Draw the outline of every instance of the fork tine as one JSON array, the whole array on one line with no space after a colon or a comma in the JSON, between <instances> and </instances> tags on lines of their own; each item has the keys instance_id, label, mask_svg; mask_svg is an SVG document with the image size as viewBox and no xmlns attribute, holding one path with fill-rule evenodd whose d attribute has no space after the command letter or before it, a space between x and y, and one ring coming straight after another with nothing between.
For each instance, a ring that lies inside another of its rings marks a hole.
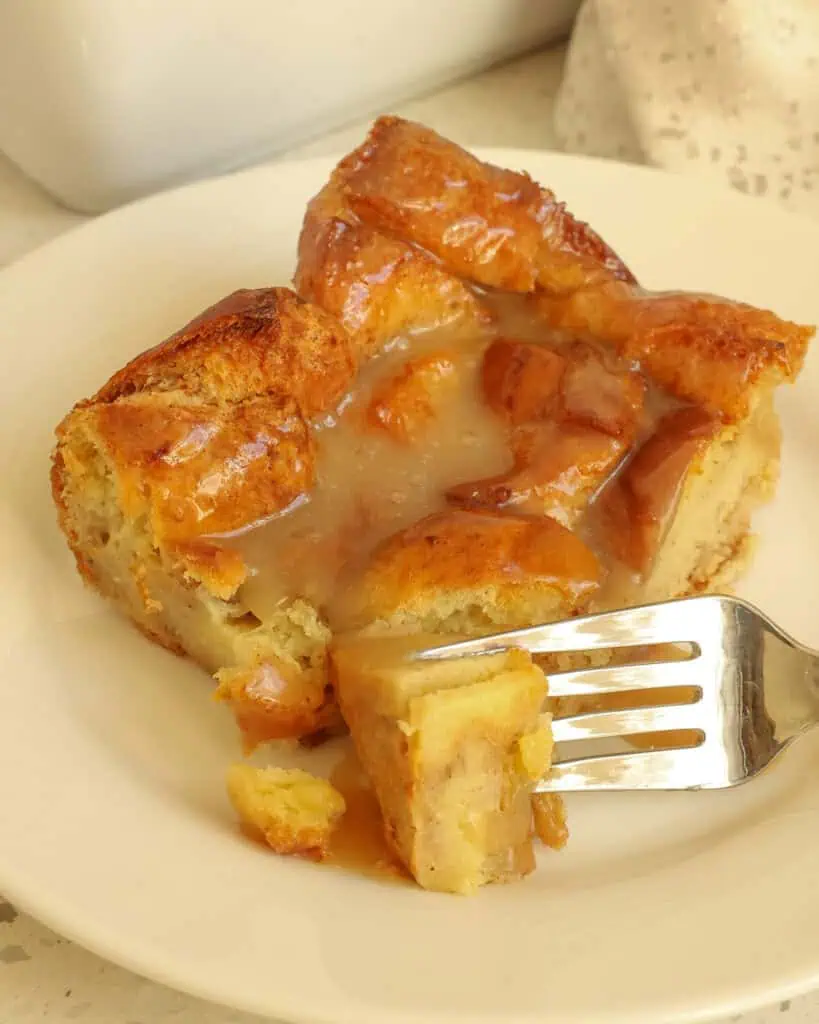
<instances>
[{"instance_id":1,"label":"fork tine","mask_svg":"<svg viewBox=\"0 0 819 1024\"><path fill-rule=\"evenodd\" d=\"M691 641L699 618L698 611L704 616L712 615L714 602L720 599L710 596L703 596L593 615L506 632L489 637L457 642L417 652L412 657L416 660L428 660L501 651L510 647L521 647L535 654L605 649L615 647L651 645Z\"/></svg>"},{"instance_id":2,"label":"fork tine","mask_svg":"<svg viewBox=\"0 0 819 1024\"><path fill-rule=\"evenodd\" d=\"M672 730L701 730L703 717L702 710L698 703L675 705L663 705L651 707L592 712L552 720L552 734L555 742L609 738L643 733L662 732Z\"/></svg>"},{"instance_id":3,"label":"fork tine","mask_svg":"<svg viewBox=\"0 0 819 1024\"><path fill-rule=\"evenodd\" d=\"M617 666L606 666L563 672L547 672L549 697L561 697L682 686L697 686L697 657L688 660Z\"/></svg>"},{"instance_id":4,"label":"fork tine","mask_svg":"<svg viewBox=\"0 0 819 1024\"><path fill-rule=\"evenodd\" d=\"M539 782L535 788L537 792L694 789L723 787L730 784L721 768L721 758L712 758L713 751L706 743L696 747L645 751L589 757L555 764L549 776Z\"/></svg>"}]
</instances>

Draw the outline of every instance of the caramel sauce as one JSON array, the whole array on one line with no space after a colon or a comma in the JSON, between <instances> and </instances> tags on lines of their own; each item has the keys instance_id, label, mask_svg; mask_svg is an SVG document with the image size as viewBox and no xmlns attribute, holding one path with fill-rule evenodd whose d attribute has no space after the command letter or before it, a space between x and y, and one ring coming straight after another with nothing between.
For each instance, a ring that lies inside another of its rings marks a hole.
<instances>
[{"instance_id":1,"label":"caramel sauce","mask_svg":"<svg viewBox=\"0 0 819 1024\"><path fill-rule=\"evenodd\" d=\"M396 881L409 881L409 876L391 852L385 839L383 821L376 797L353 750L349 749L330 775L330 782L345 799L346 811L331 838L329 848L323 862L383 880Z\"/></svg>"},{"instance_id":2,"label":"caramel sauce","mask_svg":"<svg viewBox=\"0 0 819 1024\"><path fill-rule=\"evenodd\" d=\"M332 626L341 624L332 604L382 541L430 515L455 507L551 516L577 532L608 568L609 592L619 593L618 579L638 579L647 568L675 502L680 482L699 438L707 434L700 413L692 430L663 430L682 405L645 379L610 348L545 325L528 297L481 293L490 318L484 328L457 324L398 338L362 366L352 391L335 414L312 424L316 445L316 478L313 488L269 521L222 542L238 548L252 571L239 596L246 610L264 621L284 599L302 597L319 608ZM616 496L636 491L653 494L648 510Z\"/></svg>"},{"instance_id":3,"label":"caramel sauce","mask_svg":"<svg viewBox=\"0 0 819 1024\"><path fill-rule=\"evenodd\" d=\"M241 601L259 618L265 618L284 597L302 596L328 612L332 621L332 599L342 573L352 574L381 540L447 506L445 493L450 486L509 468L511 462L505 426L482 401L478 373L489 336L465 335L454 328L400 340L363 366L353 392L338 415L317 426L317 482L312 492L284 514L230 541L239 547L255 574L242 587ZM425 371L436 362L446 367L446 373L425 375L431 412L407 388L406 369L423 361ZM405 433L410 420L418 425L410 443L401 437L396 425ZM388 413L391 388L393 392L393 416Z\"/></svg>"}]
</instances>

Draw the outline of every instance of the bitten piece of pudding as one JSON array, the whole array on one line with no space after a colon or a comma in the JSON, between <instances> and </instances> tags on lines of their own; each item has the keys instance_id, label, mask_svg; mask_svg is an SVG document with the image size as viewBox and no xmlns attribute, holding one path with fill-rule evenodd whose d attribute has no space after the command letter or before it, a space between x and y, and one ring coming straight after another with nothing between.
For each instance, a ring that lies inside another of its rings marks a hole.
<instances>
[{"instance_id":1,"label":"bitten piece of pudding","mask_svg":"<svg viewBox=\"0 0 819 1024\"><path fill-rule=\"evenodd\" d=\"M386 840L422 888L447 892L470 894L487 883L518 879L534 869L531 789L552 764L551 716L541 713L547 690L546 678L526 653L517 650L441 663L411 663L405 654L420 641L385 639L340 643L333 654L338 698L360 759L374 787L384 819Z\"/></svg>"}]
</instances>

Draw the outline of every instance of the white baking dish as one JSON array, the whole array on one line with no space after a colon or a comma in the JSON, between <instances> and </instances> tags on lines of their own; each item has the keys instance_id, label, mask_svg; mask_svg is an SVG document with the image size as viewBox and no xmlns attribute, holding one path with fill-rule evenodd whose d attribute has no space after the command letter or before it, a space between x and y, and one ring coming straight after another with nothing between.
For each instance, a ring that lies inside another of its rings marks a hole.
<instances>
[{"instance_id":1,"label":"white baking dish","mask_svg":"<svg viewBox=\"0 0 819 1024\"><path fill-rule=\"evenodd\" d=\"M187 179L232 168L278 152L353 118L360 117L554 37L567 29L578 0L0 0L0 150L66 205L89 213Z\"/></svg>"}]
</instances>

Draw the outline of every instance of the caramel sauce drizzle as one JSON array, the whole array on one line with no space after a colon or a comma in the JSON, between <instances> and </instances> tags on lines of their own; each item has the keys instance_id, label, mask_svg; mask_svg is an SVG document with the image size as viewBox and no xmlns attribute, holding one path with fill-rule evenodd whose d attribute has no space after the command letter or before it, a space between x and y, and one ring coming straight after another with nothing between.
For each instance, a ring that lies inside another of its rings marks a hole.
<instances>
[{"instance_id":1,"label":"caramel sauce drizzle","mask_svg":"<svg viewBox=\"0 0 819 1024\"><path fill-rule=\"evenodd\" d=\"M699 443L719 422L700 410L684 406L645 379L608 347L545 326L527 297L483 293L491 317L484 329L452 325L397 339L365 364L337 414L313 425L317 441L317 481L312 491L273 519L225 542L239 549L253 570L240 595L248 610L263 620L286 598L302 597L319 607L334 625L334 601L381 541L429 515L454 507L552 516L578 532L609 569L609 578L638 577L647 571L674 506L684 472ZM532 362L513 379L500 363L531 356ZM652 480L643 480L643 463Z\"/></svg>"},{"instance_id":2,"label":"caramel sauce drizzle","mask_svg":"<svg viewBox=\"0 0 819 1024\"><path fill-rule=\"evenodd\" d=\"M384 835L383 821L376 797L353 750L350 747L329 777L331 783L345 799L346 811L332 836L324 863L390 882L411 882L409 875L390 850Z\"/></svg>"}]
</instances>

